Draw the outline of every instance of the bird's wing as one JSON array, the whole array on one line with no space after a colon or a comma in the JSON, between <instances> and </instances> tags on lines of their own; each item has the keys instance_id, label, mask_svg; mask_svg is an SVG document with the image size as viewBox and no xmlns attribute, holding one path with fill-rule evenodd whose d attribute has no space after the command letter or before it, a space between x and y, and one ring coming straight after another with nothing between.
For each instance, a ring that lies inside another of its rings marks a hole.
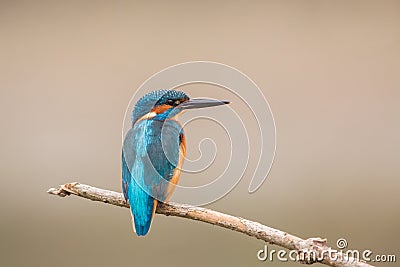
<instances>
[{"instance_id":1,"label":"bird's wing","mask_svg":"<svg viewBox=\"0 0 400 267\"><path fill-rule=\"evenodd\" d=\"M150 163L145 170L144 183L151 188L152 195L157 199L164 202L168 196L168 190L171 180L174 176L174 171L177 167L179 161L180 153L179 155L181 126L177 122L168 120L164 122L156 121L152 121L148 135L147 155Z\"/></svg>"},{"instance_id":2,"label":"bird's wing","mask_svg":"<svg viewBox=\"0 0 400 267\"><path fill-rule=\"evenodd\" d=\"M148 164L146 163L144 155L146 154L147 139L143 136L145 132L145 125L139 124L130 129L126 135L123 145L122 154L122 185L124 196L130 205L130 208L134 225L135 232L139 235L146 235L150 228L155 208L155 202L149 193L149 188L144 185L145 170Z\"/></svg>"},{"instance_id":3,"label":"bird's wing","mask_svg":"<svg viewBox=\"0 0 400 267\"><path fill-rule=\"evenodd\" d=\"M132 182L133 178L139 186L150 195L162 201L165 199L166 186L168 186L170 180L173 178L174 172L180 160L180 147L182 140L180 135L182 131L181 127L177 122L168 120L164 122L158 121L143 121L138 123L135 127L128 131L124 141L122 156L122 186L125 198L128 199L128 187Z\"/></svg>"},{"instance_id":4,"label":"bird's wing","mask_svg":"<svg viewBox=\"0 0 400 267\"><path fill-rule=\"evenodd\" d=\"M132 213L134 217L135 227L138 234L146 234L150 226L155 207L154 202L154 198L160 201L165 201L169 195L170 181L174 176L174 172L179 162L179 152L181 140L180 136L181 128L177 122L169 121L164 122L147 120L138 122L127 134L124 141L122 155L122 187L125 198L129 201Z\"/></svg>"}]
</instances>

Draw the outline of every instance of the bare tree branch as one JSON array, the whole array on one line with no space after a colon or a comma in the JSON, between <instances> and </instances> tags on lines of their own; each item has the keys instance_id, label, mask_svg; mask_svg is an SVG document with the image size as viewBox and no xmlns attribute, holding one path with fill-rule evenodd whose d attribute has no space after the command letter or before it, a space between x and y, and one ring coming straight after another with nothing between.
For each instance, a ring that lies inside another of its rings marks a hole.
<instances>
[{"instance_id":1,"label":"bare tree branch","mask_svg":"<svg viewBox=\"0 0 400 267\"><path fill-rule=\"evenodd\" d=\"M299 256L303 256L300 262L310 264L317 262L331 266L344 267L371 267L371 265L339 253L327 253L333 249L328 248L326 239L316 238L310 238L305 240L285 232L243 218L237 217L208 209L189 205L169 202L170 203L159 203L156 210L156 213L168 216L175 216L204 222L246 234L247 235L290 250L295 250L299 252ZM64 197L72 194L78 196L92 200L102 202L121 207L129 207L122 194L115 192L77 183L68 183L55 188L49 189L47 193ZM318 257L308 257L315 254Z\"/></svg>"}]
</instances>

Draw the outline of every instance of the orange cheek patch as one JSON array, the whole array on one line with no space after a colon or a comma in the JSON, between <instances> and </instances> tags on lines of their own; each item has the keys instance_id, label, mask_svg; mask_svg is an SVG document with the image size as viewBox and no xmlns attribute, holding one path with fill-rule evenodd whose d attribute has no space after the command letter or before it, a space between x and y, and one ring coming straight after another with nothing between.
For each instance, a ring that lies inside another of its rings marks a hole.
<instances>
[{"instance_id":1,"label":"orange cheek patch","mask_svg":"<svg viewBox=\"0 0 400 267\"><path fill-rule=\"evenodd\" d=\"M163 104L165 105L161 105L157 106L151 110L151 112L155 112L157 114L161 114L172 107L173 106L167 105Z\"/></svg>"}]
</instances>

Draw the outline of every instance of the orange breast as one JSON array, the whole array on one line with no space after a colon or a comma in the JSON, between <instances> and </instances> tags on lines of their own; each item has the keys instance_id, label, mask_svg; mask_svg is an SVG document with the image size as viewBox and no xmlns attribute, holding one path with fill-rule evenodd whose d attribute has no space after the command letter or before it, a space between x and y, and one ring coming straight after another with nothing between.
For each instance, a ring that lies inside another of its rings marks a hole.
<instances>
[{"instance_id":1,"label":"orange breast","mask_svg":"<svg viewBox=\"0 0 400 267\"><path fill-rule=\"evenodd\" d=\"M183 133L181 133L180 138L181 141L179 151L179 158L178 163L173 173L173 175L168 186L166 194L166 198L165 202L168 202L179 180L185 156L186 156L186 141Z\"/></svg>"}]
</instances>

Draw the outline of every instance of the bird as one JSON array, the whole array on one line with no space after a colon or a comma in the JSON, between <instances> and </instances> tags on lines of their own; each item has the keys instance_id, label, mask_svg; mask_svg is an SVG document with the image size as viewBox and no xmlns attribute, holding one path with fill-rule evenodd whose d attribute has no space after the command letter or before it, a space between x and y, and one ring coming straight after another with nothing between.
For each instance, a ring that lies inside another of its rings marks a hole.
<instances>
[{"instance_id":1,"label":"bird","mask_svg":"<svg viewBox=\"0 0 400 267\"><path fill-rule=\"evenodd\" d=\"M131 212L133 229L138 236L144 236L149 232L158 202L168 202L178 182L186 153L186 140L182 125L178 120L179 116L188 109L204 108L229 104L229 101L203 98L190 98L185 92L170 89L153 91L140 98L135 105L132 114L132 126L125 136L122 148L122 189L125 200L129 203Z\"/></svg>"}]
</instances>

